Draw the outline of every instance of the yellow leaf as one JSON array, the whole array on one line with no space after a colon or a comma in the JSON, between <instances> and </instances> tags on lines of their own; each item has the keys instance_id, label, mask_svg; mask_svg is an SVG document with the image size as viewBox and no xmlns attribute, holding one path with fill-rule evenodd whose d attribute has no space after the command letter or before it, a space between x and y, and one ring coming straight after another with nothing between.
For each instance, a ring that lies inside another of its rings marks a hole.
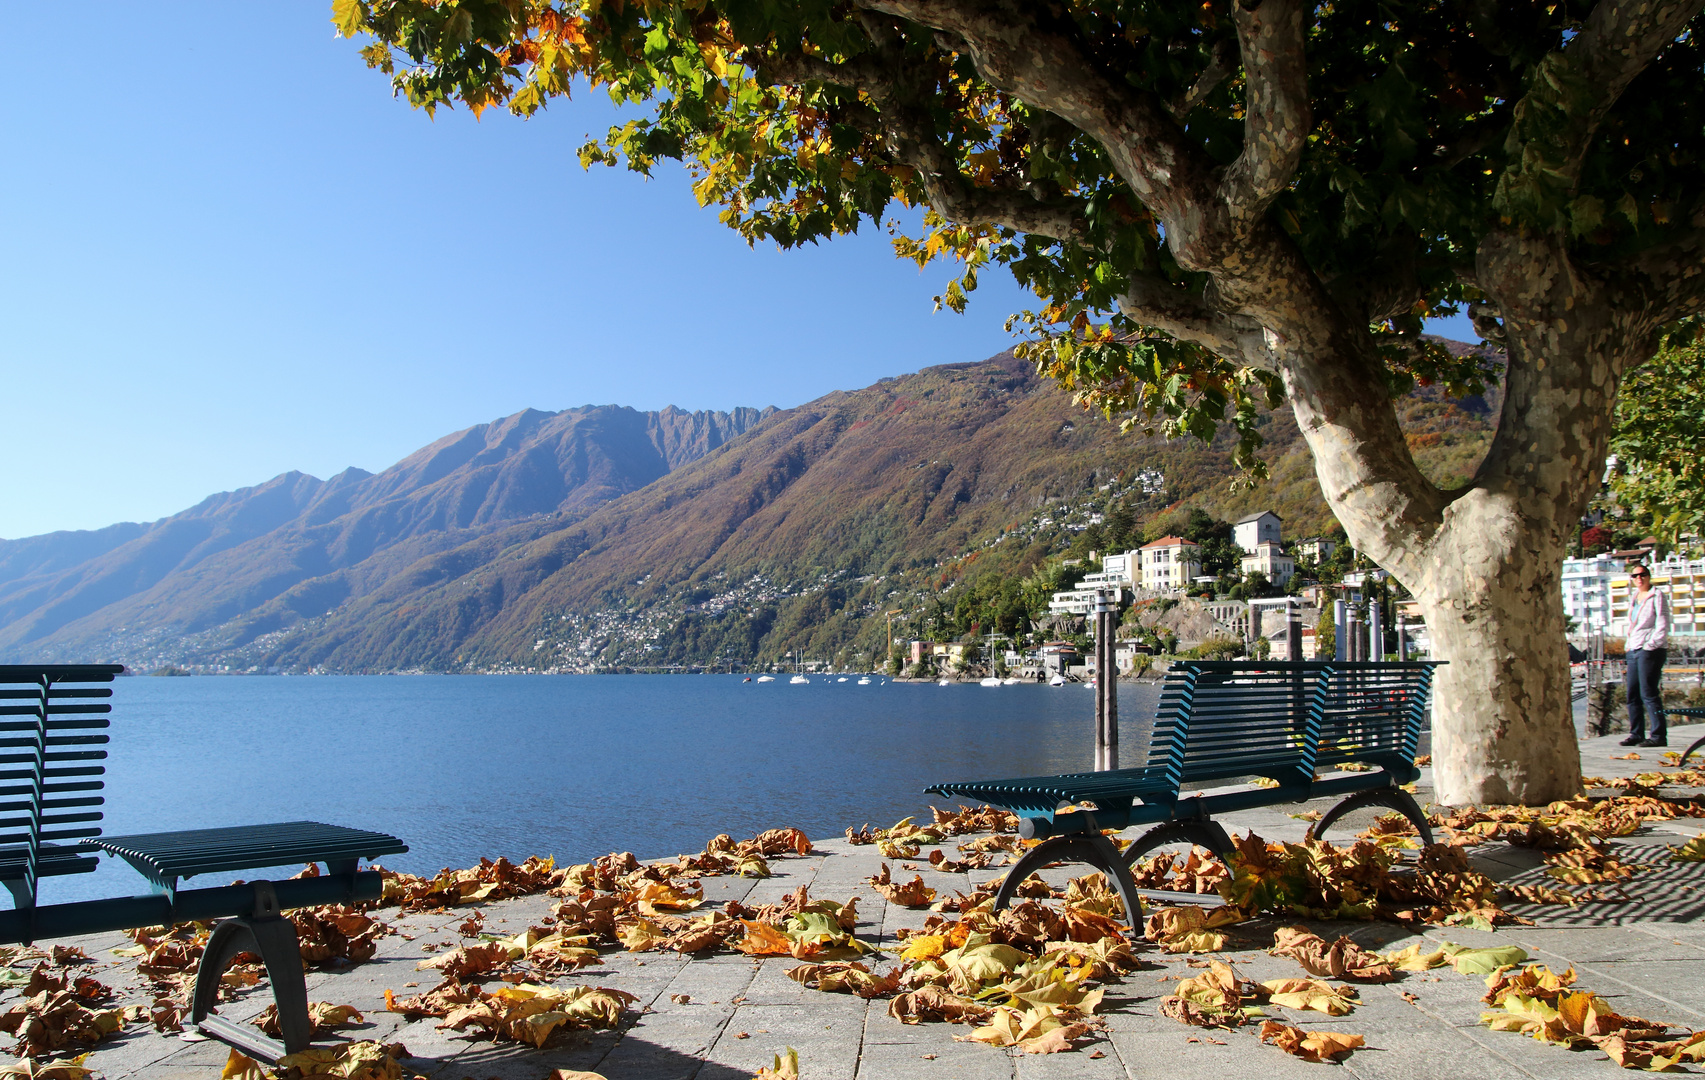
<instances>
[{"instance_id":1,"label":"yellow leaf","mask_svg":"<svg viewBox=\"0 0 1705 1080\"><path fill-rule=\"evenodd\" d=\"M900 953L902 960L917 961L933 959L940 956L946 950L947 940L946 935L918 935L909 939L906 948Z\"/></svg>"},{"instance_id":2,"label":"yellow leaf","mask_svg":"<svg viewBox=\"0 0 1705 1080\"><path fill-rule=\"evenodd\" d=\"M1347 1015L1358 1002L1354 989L1348 987L1338 988L1316 980L1306 979L1278 979L1259 984L1268 992L1270 1003L1287 1008L1318 1011L1333 1016Z\"/></svg>"},{"instance_id":3,"label":"yellow leaf","mask_svg":"<svg viewBox=\"0 0 1705 1080\"><path fill-rule=\"evenodd\" d=\"M333 0L332 11L332 20L339 34L344 37L353 37L363 29L366 17L363 3L359 0Z\"/></svg>"},{"instance_id":4,"label":"yellow leaf","mask_svg":"<svg viewBox=\"0 0 1705 1080\"><path fill-rule=\"evenodd\" d=\"M227 1060L221 1072L221 1080L268 1080L268 1074L258 1063L233 1048L229 1051Z\"/></svg>"}]
</instances>

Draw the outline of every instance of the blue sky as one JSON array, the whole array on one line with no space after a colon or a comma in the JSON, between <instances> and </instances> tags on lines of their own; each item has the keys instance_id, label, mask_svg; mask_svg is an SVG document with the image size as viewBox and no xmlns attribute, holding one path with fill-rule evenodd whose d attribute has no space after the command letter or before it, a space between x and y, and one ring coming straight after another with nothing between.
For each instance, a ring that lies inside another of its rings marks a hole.
<instances>
[{"instance_id":1,"label":"blue sky","mask_svg":"<svg viewBox=\"0 0 1705 1080\"><path fill-rule=\"evenodd\" d=\"M333 37L327 2L97 6L100 52L64 51L65 13L52 5L12 8L0 55L0 81L14 105L0 120L7 162L0 182L0 358L9 402L0 431L0 538L163 517L218 491L254 484L293 468L325 478L352 464L375 472L436 437L524 409L616 403L643 409L789 405L937 363L980 359L1008 347L1004 318L1030 301L1002 274L988 273L966 316L932 311L945 276L898 262L879 231L799 252L752 249L694 202L681 176L581 170L574 154L587 132L604 130L613 113L601 95L587 94L524 123L494 110L478 123L463 111L428 118L391 97L387 78L364 67L353 43Z\"/></svg>"}]
</instances>

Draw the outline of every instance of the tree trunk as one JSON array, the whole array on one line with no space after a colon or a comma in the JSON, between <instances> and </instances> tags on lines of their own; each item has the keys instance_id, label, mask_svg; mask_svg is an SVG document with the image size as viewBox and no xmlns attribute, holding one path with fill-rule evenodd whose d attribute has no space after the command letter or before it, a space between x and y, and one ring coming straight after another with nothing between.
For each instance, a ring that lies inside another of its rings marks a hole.
<instances>
[{"instance_id":1,"label":"tree trunk","mask_svg":"<svg viewBox=\"0 0 1705 1080\"><path fill-rule=\"evenodd\" d=\"M1393 414L1377 415L1375 385L1350 376L1366 359L1347 356L1336 381L1287 371L1294 409L1313 452L1323 491L1355 547L1395 575L1420 602L1441 668L1434 697L1433 746L1436 794L1441 803L1545 803L1580 793L1579 755L1573 722L1560 576L1567 545L1597 485L1608 442L1616 384L1624 370L1649 358L1656 344L1646 305L1635 298L1612 295L1548 239L1498 235L1482 243L1478 281L1503 312L1508 351L1504 406L1493 444L1469 487L1444 493L1414 474Z\"/></svg>"},{"instance_id":2,"label":"tree trunk","mask_svg":"<svg viewBox=\"0 0 1705 1080\"><path fill-rule=\"evenodd\" d=\"M1532 521L1476 491L1453 503L1440 545L1441 554L1420 576L1405 582L1419 601L1432 641L1434 658L1449 661L1437 673L1432 721L1435 797L1443 803L1541 804L1579 794L1581 772L1572 716L1571 691L1560 574L1565 548L1550 523Z\"/></svg>"}]
</instances>

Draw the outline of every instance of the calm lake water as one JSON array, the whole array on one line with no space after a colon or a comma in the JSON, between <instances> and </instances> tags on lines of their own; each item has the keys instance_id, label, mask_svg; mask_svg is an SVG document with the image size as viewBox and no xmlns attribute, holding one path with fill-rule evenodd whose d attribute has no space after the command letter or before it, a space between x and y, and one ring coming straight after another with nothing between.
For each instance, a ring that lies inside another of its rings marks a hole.
<instances>
[{"instance_id":1,"label":"calm lake water","mask_svg":"<svg viewBox=\"0 0 1705 1080\"><path fill-rule=\"evenodd\" d=\"M391 832L412 849L383 862L418 874L471 865L483 857L547 855L572 863L627 849L646 859L697 851L717 832L744 838L769 827L798 826L817 839L869 821L879 827L948 801L922 793L928 783L1091 769L1094 696L1084 687L870 684L813 676L810 685L743 683L740 676L604 676L137 677L115 680L105 828L107 835L307 819ZM144 881L121 862L105 858L97 873L43 881L43 902L146 892ZM1121 743L1131 765L1152 711L1155 687L1121 684ZM210 876L190 886L224 884Z\"/></svg>"}]
</instances>

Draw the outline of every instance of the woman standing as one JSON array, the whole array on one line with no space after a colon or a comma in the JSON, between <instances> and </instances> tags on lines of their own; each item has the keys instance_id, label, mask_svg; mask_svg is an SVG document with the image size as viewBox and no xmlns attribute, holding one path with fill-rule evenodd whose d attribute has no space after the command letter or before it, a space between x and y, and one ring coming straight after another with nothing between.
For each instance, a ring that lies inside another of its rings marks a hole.
<instances>
[{"instance_id":1,"label":"woman standing","mask_svg":"<svg viewBox=\"0 0 1705 1080\"><path fill-rule=\"evenodd\" d=\"M1667 726L1662 706L1661 673L1665 660L1670 612L1665 594L1653 588L1648 567L1637 565L1629 571L1630 580L1636 591L1631 600L1631 610L1626 645L1626 688L1630 735L1621 742L1622 746L1667 747ZM1644 737L1648 715L1651 722L1651 736Z\"/></svg>"}]
</instances>

